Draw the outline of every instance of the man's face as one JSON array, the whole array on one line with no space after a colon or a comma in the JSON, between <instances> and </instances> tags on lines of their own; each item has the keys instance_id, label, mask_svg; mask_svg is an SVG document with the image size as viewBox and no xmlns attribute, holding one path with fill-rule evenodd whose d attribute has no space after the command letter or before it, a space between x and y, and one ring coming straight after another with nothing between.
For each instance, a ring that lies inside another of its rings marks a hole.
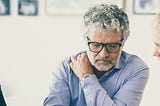
<instances>
[{"instance_id":1,"label":"man's face","mask_svg":"<svg viewBox=\"0 0 160 106\"><path fill-rule=\"evenodd\" d=\"M119 46L120 48L118 51L113 53L109 52L104 46L101 50L102 51L96 52L94 52L89 49L88 48L87 54L88 52L88 57L92 65L100 71L107 71L111 68L116 65L118 59L121 51L120 49L121 49L121 46ZM122 39L121 34L121 32L117 32L116 30L106 31L101 31L97 30L89 36L88 37L90 41L87 42L96 42L102 44L102 43L105 44L109 44L107 43L113 44L111 43L116 44L118 44L116 43L120 44ZM113 46L113 50L115 46L110 45L111 48L111 50ZM96 44L92 46L97 46L97 44ZM99 44L98 45L99 47ZM94 47L93 48L94 50Z\"/></svg>"}]
</instances>

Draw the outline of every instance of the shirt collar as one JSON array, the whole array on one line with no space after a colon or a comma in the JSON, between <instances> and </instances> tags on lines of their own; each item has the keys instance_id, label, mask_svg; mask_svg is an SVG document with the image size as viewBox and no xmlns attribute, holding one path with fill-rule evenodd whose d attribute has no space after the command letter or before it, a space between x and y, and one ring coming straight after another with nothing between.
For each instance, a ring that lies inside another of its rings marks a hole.
<instances>
[{"instance_id":1,"label":"shirt collar","mask_svg":"<svg viewBox=\"0 0 160 106\"><path fill-rule=\"evenodd\" d=\"M115 69L121 69L124 64L125 66L125 64L127 60L127 53L126 53L123 51L122 51L119 58L115 67Z\"/></svg>"}]
</instances>

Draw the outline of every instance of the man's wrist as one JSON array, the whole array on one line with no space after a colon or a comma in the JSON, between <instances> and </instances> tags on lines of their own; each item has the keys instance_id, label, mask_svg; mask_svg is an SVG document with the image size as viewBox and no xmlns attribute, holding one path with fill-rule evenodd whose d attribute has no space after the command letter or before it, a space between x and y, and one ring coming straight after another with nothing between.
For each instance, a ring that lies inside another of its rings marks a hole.
<instances>
[{"instance_id":1,"label":"man's wrist","mask_svg":"<svg viewBox=\"0 0 160 106\"><path fill-rule=\"evenodd\" d=\"M94 74L86 74L82 77L81 81L82 81L93 75Z\"/></svg>"}]
</instances>

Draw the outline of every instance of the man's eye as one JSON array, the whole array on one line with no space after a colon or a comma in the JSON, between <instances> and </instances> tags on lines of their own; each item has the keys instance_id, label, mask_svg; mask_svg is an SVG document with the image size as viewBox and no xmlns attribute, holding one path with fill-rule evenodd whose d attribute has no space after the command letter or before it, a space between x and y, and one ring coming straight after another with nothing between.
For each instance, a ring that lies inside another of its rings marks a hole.
<instances>
[{"instance_id":1,"label":"man's eye","mask_svg":"<svg viewBox=\"0 0 160 106\"><path fill-rule=\"evenodd\" d=\"M117 44L109 44L108 47L111 48L118 48L120 46Z\"/></svg>"},{"instance_id":2,"label":"man's eye","mask_svg":"<svg viewBox=\"0 0 160 106\"><path fill-rule=\"evenodd\" d=\"M92 46L99 47L102 45L99 43L92 43Z\"/></svg>"}]
</instances>

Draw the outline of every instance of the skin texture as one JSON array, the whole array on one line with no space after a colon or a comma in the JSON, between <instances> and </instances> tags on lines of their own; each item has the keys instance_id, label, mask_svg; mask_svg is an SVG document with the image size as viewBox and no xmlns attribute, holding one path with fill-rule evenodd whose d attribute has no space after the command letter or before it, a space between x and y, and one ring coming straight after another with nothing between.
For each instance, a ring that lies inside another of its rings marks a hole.
<instances>
[{"instance_id":1,"label":"skin texture","mask_svg":"<svg viewBox=\"0 0 160 106\"><path fill-rule=\"evenodd\" d=\"M160 44L159 44L155 42L153 43L155 44L154 49L153 55L154 57L155 55L160 62Z\"/></svg>"},{"instance_id":2,"label":"skin texture","mask_svg":"<svg viewBox=\"0 0 160 106\"><path fill-rule=\"evenodd\" d=\"M81 80L85 74L95 74L98 78L102 76L103 74L114 66L115 66L119 57L121 50L117 53L110 53L104 48L98 53L91 52L88 48L87 54L85 53L80 54L77 58L77 60L75 57L71 57L71 61L70 66L74 72L77 77ZM104 43L119 43L121 39L121 32L117 32L116 30L105 31L101 31L97 29L90 37L89 35L90 40L95 42ZM94 66L95 68L91 67Z\"/></svg>"},{"instance_id":3,"label":"skin texture","mask_svg":"<svg viewBox=\"0 0 160 106\"><path fill-rule=\"evenodd\" d=\"M159 36L160 31L158 29L154 29L153 32L152 36L154 44L154 47L153 56L157 57L157 58L160 62L160 34Z\"/></svg>"}]
</instances>

